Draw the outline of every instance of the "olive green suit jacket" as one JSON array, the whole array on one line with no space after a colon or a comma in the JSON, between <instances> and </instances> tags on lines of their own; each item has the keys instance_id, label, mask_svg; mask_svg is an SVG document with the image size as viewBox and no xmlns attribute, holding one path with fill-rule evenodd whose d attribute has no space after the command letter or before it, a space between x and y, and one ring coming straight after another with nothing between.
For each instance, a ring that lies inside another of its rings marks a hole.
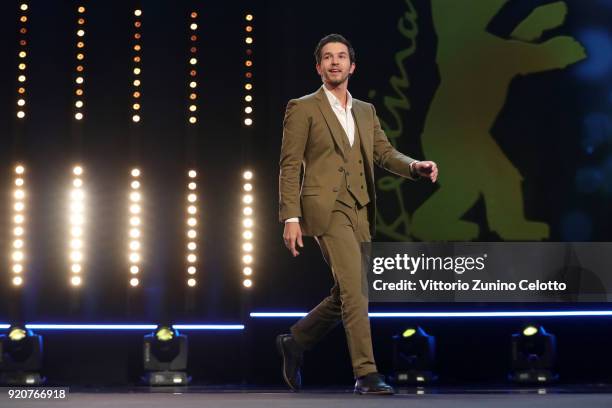
<instances>
[{"instance_id":1,"label":"olive green suit jacket","mask_svg":"<svg viewBox=\"0 0 612 408\"><path fill-rule=\"evenodd\" d=\"M282 143L280 159L279 190L279 219L282 223L288 218L299 217L303 235L319 236L326 232L338 193L343 181L342 167L348 160L348 153L345 146L350 146L345 132L333 111L322 86L317 92L289 101L284 118ZM399 152L391 145L382 129L373 105L353 98L352 114L361 139L361 149L364 162L368 192L371 200L368 206L368 217L371 235L375 233L375 204L376 200L373 163L391 172L404 177L414 179L410 166L413 159ZM304 175L300 178L302 166Z\"/></svg>"}]
</instances>

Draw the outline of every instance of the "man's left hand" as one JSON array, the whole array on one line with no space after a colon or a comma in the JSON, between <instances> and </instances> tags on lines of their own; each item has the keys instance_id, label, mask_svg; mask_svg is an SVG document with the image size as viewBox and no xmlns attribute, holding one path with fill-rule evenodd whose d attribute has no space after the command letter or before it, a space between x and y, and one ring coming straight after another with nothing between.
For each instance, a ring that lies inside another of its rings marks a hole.
<instances>
[{"instance_id":1,"label":"man's left hand","mask_svg":"<svg viewBox=\"0 0 612 408\"><path fill-rule=\"evenodd\" d=\"M432 161L419 161L414 164L414 169L415 173L422 177L425 177L430 179L432 183L436 182L438 175L438 169L436 163Z\"/></svg>"}]
</instances>

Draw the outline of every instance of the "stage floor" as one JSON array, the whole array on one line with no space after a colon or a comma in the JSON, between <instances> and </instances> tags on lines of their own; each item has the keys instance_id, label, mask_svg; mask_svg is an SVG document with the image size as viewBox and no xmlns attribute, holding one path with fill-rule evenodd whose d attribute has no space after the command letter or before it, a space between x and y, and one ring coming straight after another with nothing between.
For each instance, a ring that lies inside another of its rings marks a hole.
<instances>
[{"instance_id":1,"label":"stage floor","mask_svg":"<svg viewBox=\"0 0 612 408\"><path fill-rule=\"evenodd\" d=\"M0 399L0 407L39 407L43 406L84 408L136 407L159 408L205 408L209 407L256 408L344 407L351 408L371 407L448 408L502 408L519 407L542 408L612 408L612 386L594 386L539 388L511 388L497 387L481 388L477 387L401 388L398 394L391 396L361 396L352 394L350 389L331 388L321 389L307 389L299 393L290 393L283 389L243 387L210 387L192 386L184 388L167 387L151 388L144 387L122 388L71 388L67 399L42 401L9 399L7 393L8 389L4 387Z\"/></svg>"}]
</instances>

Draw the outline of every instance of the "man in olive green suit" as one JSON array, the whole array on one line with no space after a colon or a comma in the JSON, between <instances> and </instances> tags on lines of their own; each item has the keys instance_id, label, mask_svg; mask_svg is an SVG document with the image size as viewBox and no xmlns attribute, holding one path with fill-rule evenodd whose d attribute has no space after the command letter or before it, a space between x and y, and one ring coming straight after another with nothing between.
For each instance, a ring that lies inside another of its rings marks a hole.
<instances>
[{"instance_id":1,"label":"man in olive green suit","mask_svg":"<svg viewBox=\"0 0 612 408\"><path fill-rule=\"evenodd\" d=\"M313 236L319 245L326 261L330 267L335 282L330 295L291 328L291 333L277 336L277 347L283 359L283 376L290 388L296 391L301 387L301 374L302 352L311 348L330 330L342 321L344 326L356 381L355 392L363 394L392 394L393 390L378 373L373 354L368 311L367 282L361 270L361 242L370 242L375 226L375 203L374 164L403 177L414 179L423 176L435 182L438 170L435 162L417 161L397 151L389 142L381 127L373 105L352 98L347 88L348 79L355 69L355 53L349 42L337 33L322 38L315 51L316 68L324 84L317 92L289 102L285 114L279 176L280 203L279 219L285 224L283 237L285 244L294 257L298 255L297 246L303 247L302 235ZM302 181L299 174L303 165L304 172Z\"/></svg>"}]
</instances>

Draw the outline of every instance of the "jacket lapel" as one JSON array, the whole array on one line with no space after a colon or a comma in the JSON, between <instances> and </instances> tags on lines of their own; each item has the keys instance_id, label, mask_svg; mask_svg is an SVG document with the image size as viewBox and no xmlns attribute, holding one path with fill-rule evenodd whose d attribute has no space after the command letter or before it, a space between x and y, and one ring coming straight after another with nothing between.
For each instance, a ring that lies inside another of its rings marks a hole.
<instances>
[{"instance_id":1,"label":"jacket lapel","mask_svg":"<svg viewBox=\"0 0 612 408\"><path fill-rule=\"evenodd\" d=\"M343 140L347 138L344 131L330 105L322 86L315 96L318 102L318 105L329 128L333 138L336 144L340 150L342 154L342 156L346 158L346 152L345 152Z\"/></svg>"}]
</instances>

